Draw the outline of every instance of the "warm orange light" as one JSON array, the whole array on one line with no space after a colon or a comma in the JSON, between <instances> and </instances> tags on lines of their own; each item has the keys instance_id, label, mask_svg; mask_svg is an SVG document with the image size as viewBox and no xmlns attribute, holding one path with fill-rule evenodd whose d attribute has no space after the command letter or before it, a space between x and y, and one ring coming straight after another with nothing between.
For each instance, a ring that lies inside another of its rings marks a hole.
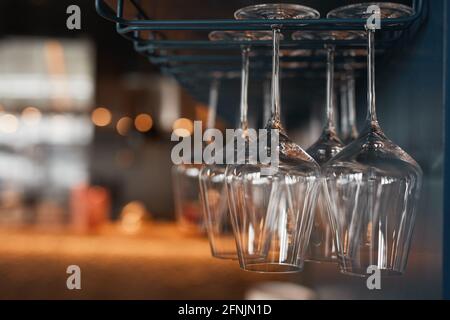
<instances>
[{"instance_id":1,"label":"warm orange light","mask_svg":"<svg viewBox=\"0 0 450 320\"><path fill-rule=\"evenodd\" d=\"M153 126L153 121L152 117L148 114L139 114L135 119L134 123L136 128L139 132L146 132L150 131Z\"/></svg>"},{"instance_id":2,"label":"warm orange light","mask_svg":"<svg viewBox=\"0 0 450 320\"><path fill-rule=\"evenodd\" d=\"M132 201L123 207L122 211L122 215L124 213L137 213L140 215L144 215L146 214L146 210L145 206L142 202L138 201Z\"/></svg>"},{"instance_id":3,"label":"warm orange light","mask_svg":"<svg viewBox=\"0 0 450 320\"><path fill-rule=\"evenodd\" d=\"M14 133L17 131L19 123L18 124L18 120L15 115L10 114L7 114L0 116L0 130L1 132L9 134Z\"/></svg>"},{"instance_id":4,"label":"warm orange light","mask_svg":"<svg viewBox=\"0 0 450 320\"><path fill-rule=\"evenodd\" d=\"M46 41L44 49L47 66L47 71L50 77L50 81L54 85L51 93L52 97L52 103L59 111L66 110L71 107L71 98L70 89L68 83L66 60L67 56L62 42L58 40L50 40Z\"/></svg>"},{"instance_id":5,"label":"warm orange light","mask_svg":"<svg viewBox=\"0 0 450 320\"><path fill-rule=\"evenodd\" d=\"M65 58L64 48L61 42L56 40L50 40L45 43L45 50L46 54L48 71L52 75L58 75L66 73Z\"/></svg>"},{"instance_id":6,"label":"warm orange light","mask_svg":"<svg viewBox=\"0 0 450 320\"><path fill-rule=\"evenodd\" d=\"M112 118L112 114L111 113L108 109L102 107L98 108L97 108L92 112L91 117L92 121L96 126L103 127L108 126L111 122Z\"/></svg>"},{"instance_id":7,"label":"warm orange light","mask_svg":"<svg viewBox=\"0 0 450 320\"><path fill-rule=\"evenodd\" d=\"M21 115L21 119L25 125L29 126L33 126L37 125L40 121L42 117L40 110L34 107L28 107L23 110Z\"/></svg>"},{"instance_id":8,"label":"warm orange light","mask_svg":"<svg viewBox=\"0 0 450 320\"><path fill-rule=\"evenodd\" d=\"M186 137L190 136L193 132L194 128L192 120L185 118L180 118L175 121L173 125L173 131L177 136L182 137Z\"/></svg>"},{"instance_id":9,"label":"warm orange light","mask_svg":"<svg viewBox=\"0 0 450 320\"><path fill-rule=\"evenodd\" d=\"M127 135L131 126L133 122L131 118L129 117L123 117L117 122L116 129L117 131L120 135L125 136Z\"/></svg>"},{"instance_id":10,"label":"warm orange light","mask_svg":"<svg viewBox=\"0 0 450 320\"><path fill-rule=\"evenodd\" d=\"M138 201L134 201L127 204L122 210L120 218L120 225L123 231L129 234L133 234L137 233L142 226L144 220L147 213L146 209L144 204Z\"/></svg>"}]
</instances>

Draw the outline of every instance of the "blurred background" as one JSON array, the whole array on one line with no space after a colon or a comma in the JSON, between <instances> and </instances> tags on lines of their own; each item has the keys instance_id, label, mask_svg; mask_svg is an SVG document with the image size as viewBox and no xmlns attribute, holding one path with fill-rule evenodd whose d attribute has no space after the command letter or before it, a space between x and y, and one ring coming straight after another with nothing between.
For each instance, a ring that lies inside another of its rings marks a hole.
<instances>
[{"instance_id":1,"label":"blurred background","mask_svg":"<svg viewBox=\"0 0 450 320\"><path fill-rule=\"evenodd\" d=\"M117 34L114 24L96 14L94 1L38 0L0 1L0 299L26 298L54 299L73 298L102 299L237 299L246 298L397 299L442 298L443 150L444 78L444 1L434 0L427 7L427 18L418 33L377 65L377 95L380 121L386 134L416 159L424 169L425 181L407 274L403 277L384 280L381 292L368 291L364 280L341 276L334 265L307 265L303 274L285 276L250 274L239 270L237 263L211 259L206 237L180 225L175 212L185 212L183 224L197 221L199 208L193 203L181 209L175 207L172 163L170 158L172 130L180 129L192 133L193 121L208 119L207 90L192 91L192 84L182 86L133 50L132 44ZM323 106L325 102L325 80L320 78L282 82L283 117L291 137L305 149L320 135ZM231 18L235 9L262 1L141 0L153 17L162 19L215 18ZM238 118L239 78L225 80L220 86L217 123L220 128L232 128ZM250 116L255 126L260 126L264 117L263 81L250 77ZM69 291L66 287L66 267L75 264L82 268L82 291ZM358 124L365 118L365 70L356 78ZM81 30L68 30L66 9L72 3L81 7ZM287 1L316 7L323 15L333 8L356 1L316 1ZM165 36L184 38L190 36L206 40L206 34L174 32ZM208 83L200 82L196 85L206 87Z\"/></svg>"}]
</instances>

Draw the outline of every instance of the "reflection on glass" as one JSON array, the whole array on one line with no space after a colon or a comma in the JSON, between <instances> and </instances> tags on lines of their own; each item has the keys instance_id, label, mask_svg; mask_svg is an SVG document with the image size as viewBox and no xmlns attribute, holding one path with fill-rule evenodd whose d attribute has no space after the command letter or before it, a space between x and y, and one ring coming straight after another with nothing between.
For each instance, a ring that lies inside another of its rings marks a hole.
<instances>
[{"instance_id":1,"label":"reflection on glass","mask_svg":"<svg viewBox=\"0 0 450 320\"><path fill-rule=\"evenodd\" d=\"M173 166L172 171L176 217L181 230L189 234L199 234L204 233L204 229L203 216L200 198L199 175L201 169L201 165L182 164Z\"/></svg>"},{"instance_id":2,"label":"reflection on glass","mask_svg":"<svg viewBox=\"0 0 450 320\"><path fill-rule=\"evenodd\" d=\"M235 165L227 167L227 186L230 205L237 244L240 266L245 270L257 272L280 273L301 271L303 267L304 257L312 225L313 213L319 177L319 168L316 162L304 151L288 138L280 120L279 51L281 32L279 26L273 26L273 58L272 81L272 113L266 127L269 142L272 130L279 130L279 146L270 145L269 148L278 148L280 160L276 170L267 175L263 175L263 169L269 169L267 165L246 163L242 165ZM255 19L318 18L320 13L310 8L292 4L268 4L247 7L237 11L234 16L239 19Z\"/></svg>"},{"instance_id":3,"label":"reflection on glass","mask_svg":"<svg viewBox=\"0 0 450 320\"><path fill-rule=\"evenodd\" d=\"M421 185L422 173L420 166L408 154L386 137L378 123L375 106L375 71L374 30L368 28L368 113L365 127L358 139L349 145L326 165L323 170L326 180L326 202L330 207L332 226L335 231L340 266L343 273L362 276L368 276L368 267L373 266L377 267L383 275L399 275L405 272ZM366 18L367 5L353 5L334 10L329 14L329 18ZM379 3L382 18L409 16L414 12L411 8L401 5Z\"/></svg>"},{"instance_id":4,"label":"reflection on glass","mask_svg":"<svg viewBox=\"0 0 450 320\"><path fill-rule=\"evenodd\" d=\"M206 223L212 254L215 258L232 259L237 259L236 244L231 223L231 219L226 194L225 176L226 164L211 164L205 166L202 170L200 176L200 182L204 207L204 211L206 216ZM248 90L249 60L250 48L243 45L242 50L241 94L240 105L240 128L244 133L248 128L248 119L247 115L248 107ZM244 42L254 40L271 40L271 32L262 31L258 32L227 31L223 32L215 31L210 34L210 39L216 41L232 40Z\"/></svg>"},{"instance_id":5,"label":"reflection on glass","mask_svg":"<svg viewBox=\"0 0 450 320\"><path fill-rule=\"evenodd\" d=\"M342 150L344 146L337 133L335 121L335 110L334 87L335 72L334 68L335 54L335 46L332 43L325 45L327 56L327 74L325 122L321 136L307 151L317 162L321 167ZM314 262L330 262L337 261L336 250L333 237L333 231L329 222L327 210L322 192L319 192L314 221L308 249L307 260ZM351 40L362 37L361 33L349 31L298 31L293 34L292 39L300 41L304 40L329 41L342 41Z\"/></svg>"},{"instance_id":6,"label":"reflection on glass","mask_svg":"<svg viewBox=\"0 0 450 320\"><path fill-rule=\"evenodd\" d=\"M340 135L342 140L345 144L349 144L358 138L359 134L356 121L356 98L355 75L355 71L360 68L366 69L367 68L365 63L359 63L354 61L344 63L344 69L341 78L340 96L341 94ZM358 49L354 49L352 50L344 50L343 53L345 58L351 58L363 56L367 56L366 50Z\"/></svg>"}]
</instances>

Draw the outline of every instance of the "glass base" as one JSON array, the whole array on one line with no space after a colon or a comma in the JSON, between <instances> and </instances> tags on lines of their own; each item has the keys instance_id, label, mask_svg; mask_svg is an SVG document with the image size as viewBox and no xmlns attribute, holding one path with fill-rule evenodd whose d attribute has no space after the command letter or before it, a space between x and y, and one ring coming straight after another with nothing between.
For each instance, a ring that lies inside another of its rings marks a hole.
<instances>
[{"instance_id":1,"label":"glass base","mask_svg":"<svg viewBox=\"0 0 450 320\"><path fill-rule=\"evenodd\" d=\"M375 5L379 7L381 11L381 19L393 19L405 17L410 16L414 14L414 9L408 6L402 4L385 2L371 2L369 3L364 3L354 4L337 8L333 10L328 13L327 18L348 19L356 18L357 19L365 19L369 18L372 14L367 12L368 6Z\"/></svg>"},{"instance_id":2,"label":"glass base","mask_svg":"<svg viewBox=\"0 0 450 320\"><path fill-rule=\"evenodd\" d=\"M342 41L357 40L361 40L366 39L366 32L362 31L330 31L297 31L292 34L292 40L309 41Z\"/></svg>"},{"instance_id":3,"label":"glass base","mask_svg":"<svg viewBox=\"0 0 450 320\"><path fill-rule=\"evenodd\" d=\"M301 266L294 265L288 264L266 263L257 263L255 264L246 264L245 266L241 266L242 269L246 271L252 272L263 273L295 273L303 271L303 267Z\"/></svg>"},{"instance_id":4,"label":"glass base","mask_svg":"<svg viewBox=\"0 0 450 320\"><path fill-rule=\"evenodd\" d=\"M236 19L317 19L320 17L320 13L314 9L305 6L294 4L259 4L245 7L236 11L234 15Z\"/></svg>"},{"instance_id":5,"label":"glass base","mask_svg":"<svg viewBox=\"0 0 450 320\"><path fill-rule=\"evenodd\" d=\"M313 54L313 50L307 49L298 49L294 50L280 50L280 55L284 57L311 57Z\"/></svg>"},{"instance_id":6,"label":"glass base","mask_svg":"<svg viewBox=\"0 0 450 320\"><path fill-rule=\"evenodd\" d=\"M272 31L214 31L209 34L209 39L212 41L268 41L272 40Z\"/></svg>"}]
</instances>

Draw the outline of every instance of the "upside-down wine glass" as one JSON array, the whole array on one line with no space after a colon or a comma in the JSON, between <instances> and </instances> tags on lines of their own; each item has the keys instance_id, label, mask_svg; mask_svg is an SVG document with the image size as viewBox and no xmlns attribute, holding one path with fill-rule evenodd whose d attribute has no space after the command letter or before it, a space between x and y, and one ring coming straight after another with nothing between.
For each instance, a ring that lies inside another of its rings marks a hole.
<instances>
[{"instance_id":1,"label":"upside-down wine glass","mask_svg":"<svg viewBox=\"0 0 450 320\"><path fill-rule=\"evenodd\" d=\"M340 104L340 136L345 145L349 144L357 139L359 135L356 120L356 97L355 74L355 70L359 68L367 68L366 64L359 63L355 61L344 62L341 80L340 95L341 95ZM343 52L345 59L363 56L367 56L366 50L362 49L350 49Z\"/></svg>"},{"instance_id":2,"label":"upside-down wine glass","mask_svg":"<svg viewBox=\"0 0 450 320\"><path fill-rule=\"evenodd\" d=\"M341 100L341 130L342 140L346 145L356 140L359 134L356 122L356 107L355 84L355 78L353 70L349 69L345 73L342 80L341 94L344 98L344 101Z\"/></svg>"},{"instance_id":3,"label":"upside-down wine glass","mask_svg":"<svg viewBox=\"0 0 450 320\"><path fill-rule=\"evenodd\" d=\"M307 150L308 154L312 156L321 167L344 148L344 145L337 134L335 122L335 100L333 99L335 74L334 70L335 52L335 45L331 42L338 41L355 40L353 39L361 38L361 34L355 31L298 31L292 34L293 40L302 41L328 41L331 43L324 45L327 53L326 100L325 121L322 133L318 140ZM307 261L316 262L333 262L337 261L336 252L333 238L333 234L326 211L327 207L324 204L322 192L319 192L316 208L314 222L309 243L307 255Z\"/></svg>"},{"instance_id":4,"label":"upside-down wine glass","mask_svg":"<svg viewBox=\"0 0 450 320\"><path fill-rule=\"evenodd\" d=\"M259 144L264 138L272 142L262 151L276 152L279 156L279 163L265 164L261 162L229 165L226 174L228 195L232 217L232 221L237 245L239 262L242 269L255 272L280 273L296 272L302 270L313 219L313 211L320 175L320 169L316 162L302 149L288 138L280 120L279 63L279 52L281 33L280 26L272 26L273 42L272 96L271 100L272 114L264 131L267 136L258 139ZM234 14L237 19L312 19L319 17L319 13L312 8L291 4L266 4L247 7L239 10ZM279 135L278 143L274 144L273 135Z\"/></svg>"},{"instance_id":5,"label":"upside-down wine glass","mask_svg":"<svg viewBox=\"0 0 450 320\"><path fill-rule=\"evenodd\" d=\"M204 166L200 173L200 187L205 217L205 222L212 255L214 257L224 259L237 259L236 244L232 228L231 221L226 193L225 178L226 164L212 161L208 161L208 164ZM248 128L247 112L248 110L248 91L249 61L250 47L244 44L242 51L241 89L240 108L240 128L244 133ZM228 40L244 42L255 40L268 40L272 39L272 35L270 31L214 31L209 34L210 41L223 41Z\"/></svg>"},{"instance_id":6,"label":"upside-down wine glass","mask_svg":"<svg viewBox=\"0 0 450 320\"><path fill-rule=\"evenodd\" d=\"M177 223L181 230L188 235L203 235L205 231L204 215L202 206L203 200L200 193L199 178L200 173L203 167L201 164L197 164L193 163L184 163L172 166L172 176L174 195L175 208ZM215 123L216 113L220 83L220 75L216 75L210 84L209 105L209 110L207 122L207 128Z\"/></svg>"},{"instance_id":7,"label":"upside-down wine glass","mask_svg":"<svg viewBox=\"0 0 450 320\"><path fill-rule=\"evenodd\" d=\"M358 139L348 146L323 167L323 171L326 181L326 202L330 207L330 219L335 233L338 255L341 271L346 274L361 276L369 276L374 271L369 268L376 267L381 275L401 275L405 272L422 180L422 170L413 158L387 138L380 128L377 118L375 106L375 70L374 29L367 27L368 47L368 113L365 127ZM372 3L346 6L334 10L328 14L328 18L368 18L367 9ZM404 5L389 3L376 3L383 19L404 17L413 14L413 9Z\"/></svg>"}]
</instances>

